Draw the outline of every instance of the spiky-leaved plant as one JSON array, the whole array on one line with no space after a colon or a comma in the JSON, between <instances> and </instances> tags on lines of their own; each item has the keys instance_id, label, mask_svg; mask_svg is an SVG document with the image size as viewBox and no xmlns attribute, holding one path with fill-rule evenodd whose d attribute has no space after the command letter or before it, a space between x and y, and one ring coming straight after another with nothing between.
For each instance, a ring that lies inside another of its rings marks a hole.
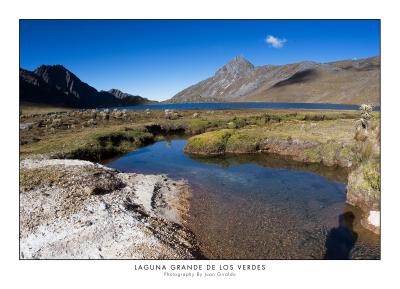
<instances>
[{"instance_id":1,"label":"spiky-leaved plant","mask_svg":"<svg viewBox=\"0 0 400 289\"><path fill-rule=\"evenodd\" d=\"M356 129L359 130L363 129L366 131L367 131L370 123L370 119L372 118L373 105L367 104L362 104L359 109L360 109L360 120L359 118L356 122Z\"/></svg>"}]
</instances>

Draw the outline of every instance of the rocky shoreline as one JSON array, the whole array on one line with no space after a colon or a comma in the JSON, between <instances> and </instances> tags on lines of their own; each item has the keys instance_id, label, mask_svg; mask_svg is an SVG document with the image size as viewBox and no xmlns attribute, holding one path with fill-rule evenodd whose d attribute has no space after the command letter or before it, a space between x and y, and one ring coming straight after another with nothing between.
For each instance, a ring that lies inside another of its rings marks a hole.
<instances>
[{"instance_id":1,"label":"rocky shoreline","mask_svg":"<svg viewBox=\"0 0 400 289\"><path fill-rule=\"evenodd\" d=\"M146 175L130 173L122 173L92 162L68 159L25 159L20 161L20 258L25 259L181 259L202 258L194 234L185 227L185 217L188 212L190 191L186 182L172 180L162 175Z\"/></svg>"}]
</instances>

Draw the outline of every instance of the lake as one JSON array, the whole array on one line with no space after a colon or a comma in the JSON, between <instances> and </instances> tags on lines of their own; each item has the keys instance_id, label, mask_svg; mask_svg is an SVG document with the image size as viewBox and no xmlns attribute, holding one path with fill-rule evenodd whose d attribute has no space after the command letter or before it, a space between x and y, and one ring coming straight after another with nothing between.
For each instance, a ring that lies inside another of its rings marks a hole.
<instances>
[{"instance_id":1,"label":"lake","mask_svg":"<svg viewBox=\"0 0 400 289\"><path fill-rule=\"evenodd\" d=\"M358 110L359 106L355 105L335 104L309 103L283 103L261 102L224 102L222 103L189 103L167 104L162 104L144 105L138 106L116 107L114 108L120 110L124 109L131 110L163 110L167 109L182 110L220 110L243 109L301 109L334 110ZM377 107L373 110L379 111L381 107Z\"/></svg>"},{"instance_id":2,"label":"lake","mask_svg":"<svg viewBox=\"0 0 400 289\"><path fill-rule=\"evenodd\" d=\"M380 258L380 250L379 237L361 227L359 223L360 212L345 203L347 171L340 169L300 163L265 154L241 155L237 156L199 157L191 156L184 153L185 139L171 139L149 145L110 161L105 165L126 172L132 172L150 174L165 174L172 178L187 180L192 190L189 218L187 222L190 228L196 235L201 245L201 249L207 258L218 259L324 259L329 251L345 250L341 253L353 259L373 259Z\"/></svg>"}]
</instances>

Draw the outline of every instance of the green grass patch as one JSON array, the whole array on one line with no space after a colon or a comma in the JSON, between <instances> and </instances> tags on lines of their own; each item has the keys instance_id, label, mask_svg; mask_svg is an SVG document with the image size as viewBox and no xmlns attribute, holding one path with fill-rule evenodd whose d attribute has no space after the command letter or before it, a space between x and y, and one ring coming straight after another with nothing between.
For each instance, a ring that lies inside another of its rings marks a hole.
<instances>
[{"instance_id":1,"label":"green grass patch","mask_svg":"<svg viewBox=\"0 0 400 289\"><path fill-rule=\"evenodd\" d=\"M260 139L258 135L251 132L253 131L249 130L236 130L230 136L227 140L225 150L228 152L232 152L232 153L236 152L243 153L253 153L259 150Z\"/></svg>"},{"instance_id":2,"label":"green grass patch","mask_svg":"<svg viewBox=\"0 0 400 289\"><path fill-rule=\"evenodd\" d=\"M232 134L233 130L227 129L223 129L217 131L209 132L199 135L190 138L185 148L185 152L194 152L198 154L219 154L224 153L226 147L226 143L228 139Z\"/></svg>"}]
</instances>

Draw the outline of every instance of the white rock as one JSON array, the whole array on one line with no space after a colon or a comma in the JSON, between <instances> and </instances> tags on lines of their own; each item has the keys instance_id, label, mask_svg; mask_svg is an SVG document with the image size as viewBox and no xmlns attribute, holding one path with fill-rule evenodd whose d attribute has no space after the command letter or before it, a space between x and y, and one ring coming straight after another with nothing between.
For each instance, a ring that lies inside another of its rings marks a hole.
<instances>
[{"instance_id":1,"label":"white rock","mask_svg":"<svg viewBox=\"0 0 400 289\"><path fill-rule=\"evenodd\" d=\"M368 218L368 223L376 227L380 227L380 211L370 211Z\"/></svg>"}]
</instances>

